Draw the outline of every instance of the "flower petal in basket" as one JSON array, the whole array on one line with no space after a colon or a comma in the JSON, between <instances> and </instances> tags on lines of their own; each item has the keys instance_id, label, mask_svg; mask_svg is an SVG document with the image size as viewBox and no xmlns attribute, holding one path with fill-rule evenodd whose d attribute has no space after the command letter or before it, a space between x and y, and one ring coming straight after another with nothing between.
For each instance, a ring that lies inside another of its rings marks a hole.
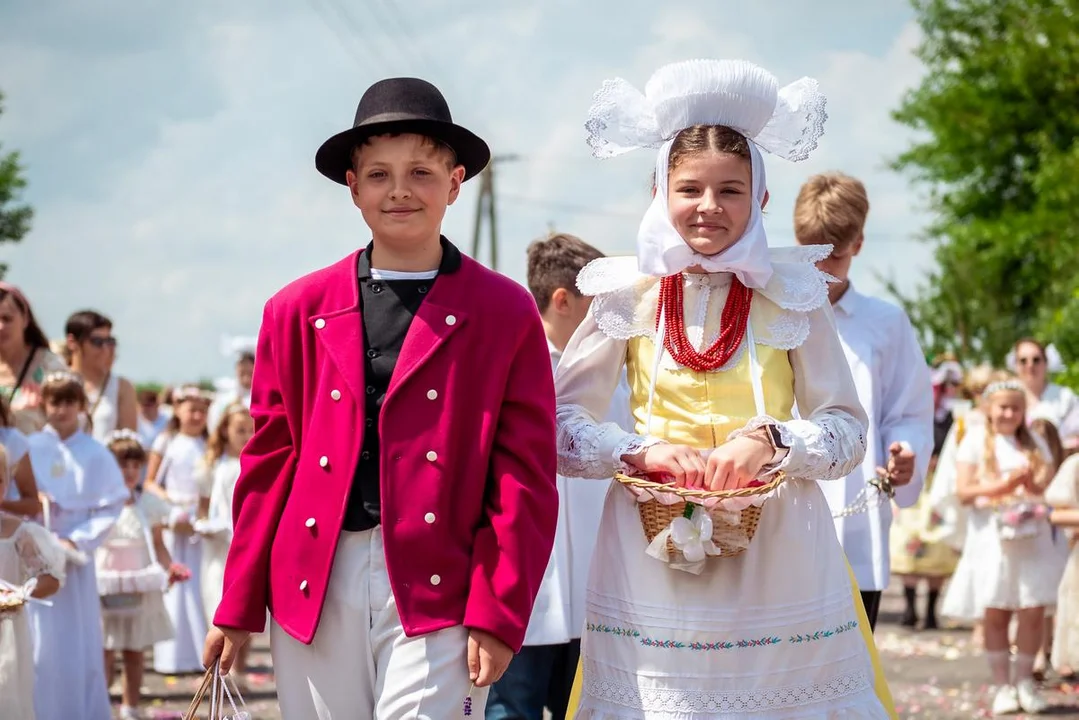
<instances>
[{"instance_id":1,"label":"flower petal in basket","mask_svg":"<svg viewBox=\"0 0 1079 720\"><path fill-rule=\"evenodd\" d=\"M724 498L719 505L722 509L731 512L740 512L746 508L754 505L754 496L736 496L732 497Z\"/></svg>"},{"instance_id":2,"label":"flower petal in basket","mask_svg":"<svg viewBox=\"0 0 1079 720\"><path fill-rule=\"evenodd\" d=\"M672 492L664 491L657 488L652 488L650 491L655 500L664 505L674 505L683 501L682 497Z\"/></svg>"}]
</instances>

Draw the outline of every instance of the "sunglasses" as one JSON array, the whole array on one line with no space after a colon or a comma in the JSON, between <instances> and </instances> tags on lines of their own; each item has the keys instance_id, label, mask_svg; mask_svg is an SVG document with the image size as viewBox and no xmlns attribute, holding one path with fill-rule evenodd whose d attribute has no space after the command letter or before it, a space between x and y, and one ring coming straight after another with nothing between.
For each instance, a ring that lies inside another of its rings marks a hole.
<instances>
[{"instance_id":1,"label":"sunglasses","mask_svg":"<svg viewBox=\"0 0 1079 720\"><path fill-rule=\"evenodd\" d=\"M111 336L107 337L92 336L86 340L89 344L98 349L109 348L115 348L118 344L116 338Z\"/></svg>"},{"instance_id":2,"label":"sunglasses","mask_svg":"<svg viewBox=\"0 0 1079 720\"><path fill-rule=\"evenodd\" d=\"M1017 363L1020 365L1031 365L1035 366L1039 365L1043 362L1043 358L1039 356L1034 356L1032 357L1023 357L1017 358Z\"/></svg>"}]
</instances>

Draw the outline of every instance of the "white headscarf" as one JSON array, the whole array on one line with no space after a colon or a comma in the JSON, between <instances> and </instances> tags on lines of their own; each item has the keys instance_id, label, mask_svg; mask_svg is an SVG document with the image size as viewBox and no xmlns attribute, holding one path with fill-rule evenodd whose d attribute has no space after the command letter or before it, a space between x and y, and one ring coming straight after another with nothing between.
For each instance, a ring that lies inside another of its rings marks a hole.
<instances>
[{"instance_id":1,"label":"white headscarf","mask_svg":"<svg viewBox=\"0 0 1079 720\"><path fill-rule=\"evenodd\" d=\"M760 148L795 162L806 159L823 133L826 100L818 90L816 81L806 77L779 90L776 77L750 62L734 60L695 60L663 66L653 74L642 93L622 79L607 80L596 94L586 124L594 157L613 157L637 148L658 147L655 196L641 223L638 234L638 260L640 272L655 276L672 275L696 264L711 272L731 272L748 287L762 288L772 275L761 208L766 190L766 178ZM723 125L738 131L749 140L754 203L746 230L736 243L716 255L705 256L691 250L670 221L667 196L670 149L679 131L695 125Z\"/></svg>"}]
</instances>

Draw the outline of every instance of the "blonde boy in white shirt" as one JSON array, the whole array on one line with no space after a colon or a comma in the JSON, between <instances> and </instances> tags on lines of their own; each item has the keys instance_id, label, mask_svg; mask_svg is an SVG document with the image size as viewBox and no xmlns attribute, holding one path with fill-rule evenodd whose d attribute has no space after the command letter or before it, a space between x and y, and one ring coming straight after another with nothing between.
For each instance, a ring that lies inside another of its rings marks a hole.
<instances>
[{"instance_id":1,"label":"blonde boy in white shirt","mask_svg":"<svg viewBox=\"0 0 1079 720\"><path fill-rule=\"evenodd\" d=\"M876 497L878 490L865 487L881 471L888 473L898 507L913 506L921 492L932 449L933 406L930 370L906 313L896 305L856 292L848 278L851 264L862 248L869 203L863 183L852 177L835 172L812 176L800 189L794 212L795 234L799 245L832 244L834 253L817 266L839 280L828 288L839 334L856 384L858 395L869 418L866 455L862 466L843 480L820 483L835 518L837 532L857 579L871 624L875 627L882 592L888 585L890 572L889 541L892 507L887 497ZM843 509L856 510L858 495L864 491L870 500L866 509L841 516Z\"/></svg>"}]
</instances>

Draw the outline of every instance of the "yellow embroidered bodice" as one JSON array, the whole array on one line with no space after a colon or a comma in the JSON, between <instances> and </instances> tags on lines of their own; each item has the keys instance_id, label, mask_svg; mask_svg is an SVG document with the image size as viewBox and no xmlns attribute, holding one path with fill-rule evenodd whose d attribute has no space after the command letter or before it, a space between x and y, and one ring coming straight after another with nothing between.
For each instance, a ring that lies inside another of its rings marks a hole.
<instances>
[{"instance_id":1,"label":"yellow embroidered bodice","mask_svg":"<svg viewBox=\"0 0 1079 720\"><path fill-rule=\"evenodd\" d=\"M684 444L703 449L716 447L726 441L730 433L743 427L757 414L750 372L750 352L741 350L741 357L730 369L703 373L684 368L675 369L660 365L650 426L646 428L650 387L655 358L653 338L636 336L628 342L626 367L636 434L659 437L672 443ZM764 413L779 421L790 420L795 399L793 372L787 351L756 343L757 359L762 371Z\"/></svg>"}]
</instances>

